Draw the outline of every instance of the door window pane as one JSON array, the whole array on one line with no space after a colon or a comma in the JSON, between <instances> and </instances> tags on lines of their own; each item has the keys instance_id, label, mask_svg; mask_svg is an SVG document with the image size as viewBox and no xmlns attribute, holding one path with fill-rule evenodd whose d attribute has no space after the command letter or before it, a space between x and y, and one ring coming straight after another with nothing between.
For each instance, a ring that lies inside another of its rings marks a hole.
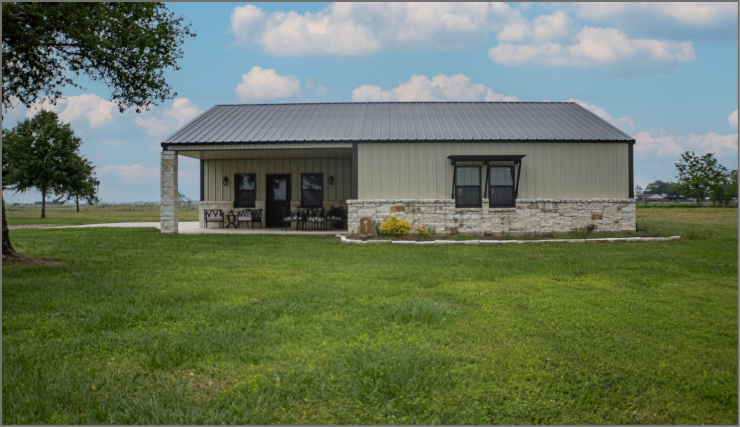
<instances>
[{"instance_id":1,"label":"door window pane","mask_svg":"<svg viewBox=\"0 0 740 427\"><path fill-rule=\"evenodd\" d=\"M287 201L287 180L284 178L275 178L273 185L273 201Z\"/></svg>"}]
</instances>

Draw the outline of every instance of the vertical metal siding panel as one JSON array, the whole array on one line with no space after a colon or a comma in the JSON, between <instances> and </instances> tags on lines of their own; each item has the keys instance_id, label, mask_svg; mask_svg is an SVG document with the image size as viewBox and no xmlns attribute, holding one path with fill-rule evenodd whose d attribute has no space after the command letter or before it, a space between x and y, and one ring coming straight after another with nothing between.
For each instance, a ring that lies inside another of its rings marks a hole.
<instances>
[{"instance_id":1,"label":"vertical metal siding panel","mask_svg":"<svg viewBox=\"0 0 740 427\"><path fill-rule=\"evenodd\" d=\"M426 190L424 198L429 199L436 199L436 176L438 172L438 166L434 147L428 143L424 143L424 156L427 172L425 178L425 186Z\"/></svg>"},{"instance_id":2,"label":"vertical metal siding panel","mask_svg":"<svg viewBox=\"0 0 740 427\"><path fill-rule=\"evenodd\" d=\"M253 165L255 172L257 175L257 198L260 200L266 200L266 176L264 168L263 159L253 159Z\"/></svg>"},{"instance_id":3,"label":"vertical metal siding panel","mask_svg":"<svg viewBox=\"0 0 740 427\"><path fill-rule=\"evenodd\" d=\"M323 175L322 174L323 178L322 189L327 190L326 189L328 185L328 176L329 178L328 169L328 162L327 158L321 158L320 161L320 171ZM324 192L324 200L332 200L326 198L326 191L325 191Z\"/></svg>"},{"instance_id":4,"label":"vertical metal siding panel","mask_svg":"<svg viewBox=\"0 0 740 427\"><path fill-rule=\"evenodd\" d=\"M547 145L551 152L550 164L549 164L552 175L551 192L553 199L559 199L563 198L562 193L562 162L563 158L562 153L562 148L559 144L545 143L542 145Z\"/></svg>"},{"instance_id":5,"label":"vertical metal siding panel","mask_svg":"<svg viewBox=\"0 0 740 427\"><path fill-rule=\"evenodd\" d=\"M211 201L211 194L209 185L210 181L210 176L209 176L211 168L209 160L204 160L203 175L204 197L204 201Z\"/></svg>"},{"instance_id":6,"label":"vertical metal siding panel","mask_svg":"<svg viewBox=\"0 0 740 427\"><path fill-rule=\"evenodd\" d=\"M452 163L447 158L451 153L448 146L449 144L445 142L433 142L437 156L437 164L442 172L437 177L437 187L443 190L438 192L437 198L441 199L449 199L452 191Z\"/></svg>"},{"instance_id":7,"label":"vertical metal siding panel","mask_svg":"<svg viewBox=\"0 0 740 427\"><path fill-rule=\"evenodd\" d=\"M297 187L294 191L293 181L296 179L293 177L298 177L300 180L300 176L298 172L298 162L297 158L289 158L288 161L287 168L288 172L291 176L291 198L293 197L292 195L298 191Z\"/></svg>"},{"instance_id":8,"label":"vertical metal siding panel","mask_svg":"<svg viewBox=\"0 0 740 427\"><path fill-rule=\"evenodd\" d=\"M621 148L619 152L619 157L620 161L619 163L618 170L620 173L620 198L625 198L629 197L629 182L628 173L629 169L628 160L628 151L629 143L624 144L619 144Z\"/></svg>"},{"instance_id":9,"label":"vertical metal siding panel","mask_svg":"<svg viewBox=\"0 0 740 427\"><path fill-rule=\"evenodd\" d=\"M358 198L363 198L365 193L364 187L367 181L366 176L368 158L366 154L365 144L358 144L357 154L358 158L357 166L358 168Z\"/></svg>"}]
</instances>

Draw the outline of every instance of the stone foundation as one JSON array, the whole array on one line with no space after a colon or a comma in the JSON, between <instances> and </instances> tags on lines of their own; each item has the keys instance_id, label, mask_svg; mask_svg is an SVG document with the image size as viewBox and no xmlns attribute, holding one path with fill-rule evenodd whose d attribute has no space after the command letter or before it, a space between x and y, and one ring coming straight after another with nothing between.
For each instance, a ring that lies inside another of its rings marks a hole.
<instances>
[{"instance_id":1,"label":"stone foundation","mask_svg":"<svg viewBox=\"0 0 740 427\"><path fill-rule=\"evenodd\" d=\"M233 208L233 201L201 201L199 205L199 227L205 229L204 210L211 209L221 209L226 214L231 210L237 211L238 210L247 208ZM324 201L323 205L326 210L336 206L342 206L346 208L347 204L342 201ZM262 225L265 226L265 201L257 200L253 209L262 209ZM291 201L291 210L300 207L300 201ZM292 228L296 228L296 225L292 223ZM249 226L245 224L241 227L243 228ZM217 227L217 225L211 225L211 227Z\"/></svg>"},{"instance_id":2,"label":"stone foundation","mask_svg":"<svg viewBox=\"0 0 740 427\"><path fill-rule=\"evenodd\" d=\"M426 199L414 200L405 200L348 200L348 233L359 233L359 219L366 217L382 222L391 215L408 221L413 225L434 227L437 234L442 235L462 233L493 235L518 235L536 233L565 233L594 224L596 231L635 231L635 199L517 199L516 208L488 208L488 199L483 199L483 208L455 208L455 201L451 199L439 200Z\"/></svg>"}]
</instances>

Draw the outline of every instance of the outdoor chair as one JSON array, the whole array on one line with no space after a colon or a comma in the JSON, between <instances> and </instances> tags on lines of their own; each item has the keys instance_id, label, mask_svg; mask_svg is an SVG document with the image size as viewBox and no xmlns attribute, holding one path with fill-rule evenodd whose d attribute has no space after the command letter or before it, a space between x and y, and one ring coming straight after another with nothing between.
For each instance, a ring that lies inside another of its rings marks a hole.
<instances>
[{"instance_id":1,"label":"outdoor chair","mask_svg":"<svg viewBox=\"0 0 740 427\"><path fill-rule=\"evenodd\" d=\"M281 210L281 215L283 222L283 230L286 230L291 227L292 223L298 223L302 221L302 217L301 212L297 211L292 211L288 208L283 207Z\"/></svg>"},{"instance_id":2,"label":"outdoor chair","mask_svg":"<svg viewBox=\"0 0 740 427\"><path fill-rule=\"evenodd\" d=\"M338 222L342 222L342 225L344 225L343 222L343 218L338 216L333 216L327 215L326 220L327 223L332 222L330 223Z\"/></svg>"},{"instance_id":3,"label":"outdoor chair","mask_svg":"<svg viewBox=\"0 0 740 427\"><path fill-rule=\"evenodd\" d=\"M224 225L224 215L222 209L204 209L205 224L205 228L208 228L208 223L220 223L222 229Z\"/></svg>"},{"instance_id":4,"label":"outdoor chair","mask_svg":"<svg viewBox=\"0 0 740 427\"><path fill-rule=\"evenodd\" d=\"M326 229L326 211L322 208L308 208L306 215L306 220L307 224L312 225L314 230L321 228Z\"/></svg>"},{"instance_id":5,"label":"outdoor chair","mask_svg":"<svg viewBox=\"0 0 740 427\"><path fill-rule=\"evenodd\" d=\"M243 209L237 213L237 228L240 228L240 224L243 222L247 222L252 229L255 222L259 223L260 227L262 227L261 218L262 209Z\"/></svg>"}]
</instances>

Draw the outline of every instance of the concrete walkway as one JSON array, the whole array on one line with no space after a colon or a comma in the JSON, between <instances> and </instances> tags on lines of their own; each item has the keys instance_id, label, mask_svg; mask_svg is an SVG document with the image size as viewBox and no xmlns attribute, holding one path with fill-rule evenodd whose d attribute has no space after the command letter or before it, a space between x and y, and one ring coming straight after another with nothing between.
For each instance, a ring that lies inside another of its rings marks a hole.
<instances>
[{"instance_id":1,"label":"concrete walkway","mask_svg":"<svg viewBox=\"0 0 740 427\"><path fill-rule=\"evenodd\" d=\"M317 236L335 236L338 234L344 235L348 232L345 230L309 231L284 230L277 228L242 228L238 229L230 228L209 228L207 229L199 228L199 222L195 221L191 222L178 222L179 234L252 234L275 235L294 235ZM160 222L121 222L119 223L106 223L69 226L47 227L50 228L84 228L103 227L126 228L131 228L150 227L160 229L161 225Z\"/></svg>"}]
</instances>

